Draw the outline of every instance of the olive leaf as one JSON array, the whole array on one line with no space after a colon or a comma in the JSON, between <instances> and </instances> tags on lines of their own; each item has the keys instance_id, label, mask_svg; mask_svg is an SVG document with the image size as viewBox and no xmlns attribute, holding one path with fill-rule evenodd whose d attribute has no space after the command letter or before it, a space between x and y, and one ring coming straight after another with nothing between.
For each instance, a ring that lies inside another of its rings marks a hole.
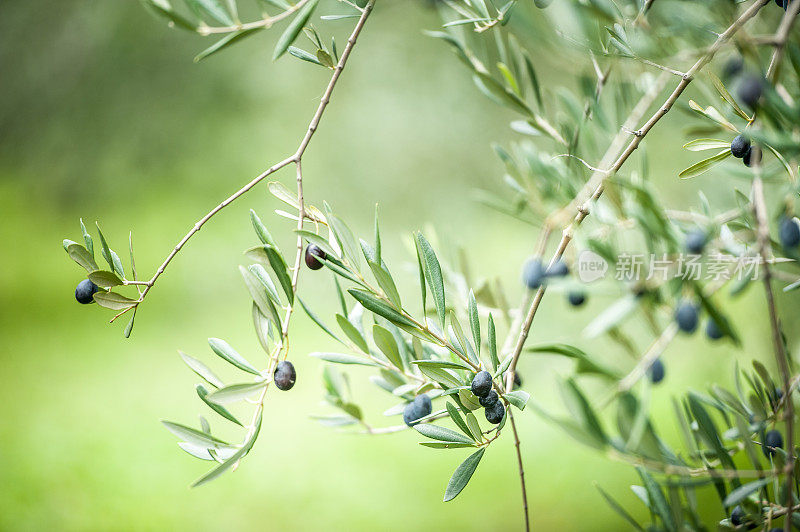
<instances>
[{"instance_id":1,"label":"olive leaf","mask_svg":"<svg viewBox=\"0 0 800 532\"><path fill-rule=\"evenodd\" d=\"M445 293L444 284L441 267L434 251L430 244L421 233L416 233L415 236L418 252L421 259L421 263L423 267L424 277L432 293L441 325L444 329L445 323L445 314L446 310L445 301Z\"/></svg>"},{"instance_id":2,"label":"olive leaf","mask_svg":"<svg viewBox=\"0 0 800 532\"><path fill-rule=\"evenodd\" d=\"M458 466L447 485L443 501L447 502L455 498L466 486L473 475L485 452L485 448L481 448L470 456Z\"/></svg>"},{"instance_id":3,"label":"olive leaf","mask_svg":"<svg viewBox=\"0 0 800 532\"><path fill-rule=\"evenodd\" d=\"M425 424L418 424L413 427L419 433L431 439L448 442L457 442L470 444L474 443L471 437L468 437L451 429L432 424L423 423Z\"/></svg>"},{"instance_id":4,"label":"olive leaf","mask_svg":"<svg viewBox=\"0 0 800 532\"><path fill-rule=\"evenodd\" d=\"M685 169L678 174L681 179L689 179L700 175L706 172L732 155L729 147L713 156L698 162Z\"/></svg>"},{"instance_id":5,"label":"olive leaf","mask_svg":"<svg viewBox=\"0 0 800 532\"><path fill-rule=\"evenodd\" d=\"M262 391L270 382L266 380L250 383L241 383L224 386L210 393L205 397L208 401L219 404L225 404L240 401L251 397L256 393Z\"/></svg>"},{"instance_id":6,"label":"olive leaf","mask_svg":"<svg viewBox=\"0 0 800 532\"><path fill-rule=\"evenodd\" d=\"M207 382L216 388L220 388L224 386L224 383L203 363L197 359L179 350L179 354L188 367Z\"/></svg>"},{"instance_id":7,"label":"olive leaf","mask_svg":"<svg viewBox=\"0 0 800 532\"><path fill-rule=\"evenodd\" d=\"M273 54L273 62L286 52L288 48L296 39L311 16L317 5L320 0L309 0L290 23L279 38Z\"/></svg>"},{"instance_id":8,"label":"olive leaf","mask_svg":"<svg viewBox=\"0 0 800 532\"><path fill-rule=\"evenodd\" d=\"M209 338L208 342L214 353L236 367L242 370L255 375L260 376L259 371L254 367L228 344L228 343L223 340L216 338Z\"/></svg>"}]
</instances>

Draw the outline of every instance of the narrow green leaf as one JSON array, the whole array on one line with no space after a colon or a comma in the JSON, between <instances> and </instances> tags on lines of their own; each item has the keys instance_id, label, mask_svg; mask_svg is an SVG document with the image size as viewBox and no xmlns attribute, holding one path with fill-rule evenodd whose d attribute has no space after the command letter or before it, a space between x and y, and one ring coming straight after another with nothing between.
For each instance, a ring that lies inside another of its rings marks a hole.
<instances>
[{"instance_id":1,"label":"narrow green leaf","mask_svg":"<svg viewBox=\"0 0 800 532\"><path fill-rule=\"evenodd\" d=\"M239 462L250 450L258 437L260 431L262 420L262 416L260 412L251 437L239 450L224 462L193 483L191 487L196 487L206 483L216 478Z\"/></svg>"},{"instance_id":2,"label":"narrow green leaf","mask_svg":"<svg viewBox=\"0 0 800 532\"><path fill-rule=\"evenodd\" d=\"M513 352L505 357L493 374L493 378L497 378L507 370L511 363L513 359Z\"/></svg>"},{"instance_id":3,"label":"narrow green leaf","mask_svg":"<svg viewBox=\"0 0 800 532\"><path fill-rule=\"evenodd\" d=\"M438 368L442 368L462 370L470 370L469 366L461 362L441 360L415 360L410 362L420 367Z\"/></svg>"},{"instance_id":4,"label":"narrow green leaf","mask_svg":"<svg viewBox=\"0 0 800 532\"><path fill-rule=\"evenodd\" d=\"M679 174L680 179L689 179L700 175L706 172L732 155L729 147L728 148L711 157L700 161L683 170Z\"/></svg>"},{"instance_id":5,"label":"narrow green leaf","mask_svg":"<svg viewBox=\"0 0 800 532\"><path fill-rule=\"evenodd\" d=\"M266 291L269 297L276 306L281 306L281 300L276 287L266 269L260 264L252 264L247 269L260 283ZM265 247L262 247L263 257L267 260L264 262L270 262L266 257L266 252Z\"/></svg>"},{"instance_id":6,"label":"narrow green leaf","mask_svg":"<svg viewBox=\"0 0 800 532\"><path fill-rule=\"evenodd\" d=\"M179 350L179 354L188 367L207 382L216 388L220 388L224 386L222 380L215 375L212 370L199 360Z\"/></svg>"},{"instance_id":7,"label":"narrow green leaf","mask_svg":"<svg viewBox=\"0 0 800 532\"><path fill-rule=\"evenodd\" d=\"M622 517L634 528L639 531L644 532L644 530L632 516L612 497L602 489L599 485L595 485L595 486L609 505L616 513Z\"/></svg>"},{"instance_id":8,"label":"narrow green leaf","mask_svg":"<svg viewBox=\"0 0 800 532\"><path fill-rule=\"evenodd\" d=\"M727 507L735 506L753 493L757 491L762 487L772 482L772 478L766 478L754 481L742 485L730 492L725 499L723 505Z\"/></svg>"},{"instance_id":9,"label":"narrow green leaf","mask_svg":"<svg viewBox=\"0 0 800 532\"><path fill-rule=\"evenodd\" d=\"M94 256L93 240L91 236L88 232L86 228L82 219L80 219L80 225L86 247L90 255Z\"/></svg>"},{"instance_id":10,"label":"narrow green leaf","mask_svg":"<svg viewBox=\"0 0 800 532\"><path fill-rule=\"evenodd\" d=\"M475 415L471 412L466 412L465 419L473 438L476 441L480 441L482 438L482 432L479 424ZM470 392L465 392L466 393L472 393Z\"/></svg>"},{"instance_id":11,"label":"narrow green leaf","mask_svg":"<svg viewBox=\"0 0 800 532\"><path fill-rule=\"evenodd\" d=\"M271 350L271 346L270 342L272 334L272 328L271 321L262 313L257 304L253 301L252 308L252 317L255 330L260 343L265 352L270 353Z\"/></svg>"},{"instance_id":12,"label":"narrow green leaf","mask_svg":"<svg viewBox=\"0 0 800 532\"><path fill-rule=\"evenodd\" d=\"M252 396L257 392L261 391L268 385L269 381L265 380L251 383L240 383L224 386L208 394L206 400L219 404L226 404L243 400Z\"/></svg>"},{"instance_id":13,"label":"narrow green leaf","mask_svg":"<svg viewBox=\"0 0 800 532\"><path fill-rule=\"evenodd\" d=\"M391 275L384 265L372 261L368 261L368 264L380 287L395 307L399 309L402 308L402 302L394 281Z\"/></svg>"},{"instance_id":14,"label":"narrow green leaf","mask_svg":"<svg viewBox=\"0 0 800 532\"><path fill-rule=\"evenodd\" d=\"M252 273L252 271L240 266L240 272L244 280L249 293L260 311L264 316L272 320L273 324L280 335L282 330L281 319L269 293L267 286L261 279Z\"/></svg>"},{"instance_id":15,"label":"narrow green leaf","mask_svg":"<svg viewBox=\"0 0 800 532\"><path fill-rule=\"evenodd\" d=\"M485 451L485 448L481 448L466 459L463 463L459 465L448 483L443 500L447 502L453 499L465 488L475 471Z\"/></svg>"},{"instance_id":16,"label":"narrow green leaf","mask_svg":"<svg viewBox=\"0 0 800 532\"><path fill-rule=\"evenodd\" d=\"M418 442L420 445L431 448L438 449L455 449L462 448L475 447L475 444L470 444L459 442Z\"/></svg>"},{"instance_id":17,"label":"narrow green leaf","mask_svg":"<svg viewBox=\"0 0 800 532\"><path fill-rule=\"evenodd\" d=\"M365 353L369 353L369 348L366 340L358 329L346 318L340 314L336 315L337 322L345 334L356 346L360 350Z\"/></svg>"},{"instance_id":18,"label":"narrow green leaf","mask_svg":"<svg viewBox=\"0 0 800 532\"><path fill-rule=\"evenodd\" d=\"M99 223L96 222L96 225L100 239L101 245L101 254L108 264L110 269L114 270L114 265L110 250L106 240L100 228Z\"/></svg>"},{"instance_id":19,"label":"narrow green leaf","mask_svg":"<svg viewBox=\"0 0 800 532\"><path fill-rule=\"evenodd\" d=\"M348 292L360 303L368 310L398 325L404 325L416 329L417 327L413 322L398 312L393 308L383 301L379 299L372 294L363 290L357 289L349 289Z\"/></svg>"},{"instance_id":20,"label":"narrow green leaf","mask_svg":"<svg viewBox=\"0 0 800 532\"><path fill-rule=\"evenodd\" d=\"M577 411L577 415L582 419L584 428L597 442L601 448L607 444L608 440L603 429L592 407L574 380L570 378L566 382L566 386L565 390L571 398Z\"/></svg>"},{"instance_id":21,"label":"narrow green leaf","mask_svg":"<svg viewBox=\"0 0 800 532\"><path fill-rule=\"evenodd\" d=\"M92 255L84 247L79 244L72 242L67 246L66 250L70 258L83 268L88 272L95 271L99 269Z\"/></svg>"},{"instance_id":22,"label":"narrow green leaf","mask_svg":"<svg viewBox=\"0 0 800 532\"><path fill-rule=\"evenodd\" d=\"M490 312L488 319L488 343L490 358L492 366L492 370L496 371L499 364L496 342L496 333L495 326L492 314Z\"/></svg>"},{"instance_id":23,"label":"narrow green leaf","mask_svg":"<svg viewBox=\"0 0 800 532\"><path fill-rule=\"evenodd\" d=\"M209 338L208 342L213 351L219 356L236 367L254 375L260 376L259 371L255 368L226 342L223 340L216 338Z\"/></svg>"},{"instance_id":24,"label":"narrow green leaf","mask_svg":"<svg viewBox=\"0 0 800 532\"><path fill-rule=\"evenodd\" d=\"M304 302L303 300L298 297L298 301L305 312L313 322L325 332L333 338L339 342L344 344L321 320Z\"/></svg>"},{"instance_id":25,"label":"narrow green leaf","mask_svg":"<svg viewBox=\"0 0 800 532\"><path fill-rule=\"evenodd\" d=\"M229 46L236 42L245 38L263 29L264 28L250 28L230 33L207 48L195 56L194 62L199 62L204 59Z\"/></svg>"},{"instance_id":26,"label":"narrow green leaf","mask_svg":"<svg viewBox=\"0 0 800 532\"><path fill-rule=\"evenodd\" d=\"M123 284L123 282L114 272L99 270L88 273L88 279L98 286L108 289Z\"/></svg>"},{"instance_id":27,"label":"narrow green leaf","mask_svg":"<svg viewBox=\"0 0 800 532\"><path fill-rule=\"evenodd\" d=\"M197 25L193 22L180 15L173 10L170 4L167 0L143 0L144 4L150 8L156 14L165 18L169 21L170 26L174 25L191 31L196 31Z\"/></svg>"},{"instance_id":28,"label":"narrow green leaf","mask_svg":"<svg viewBox=\"0 0 800 532\"><path fill-rule=\"evenodd\" d=\"M290 304L292 304L294 300L294 293L291 279L288 273L288 267L281 253L275 247L267 246L265 248L270 265L275 273L284 292L288 299Z\"/></svg>"},{"instance_id":29,"label":"narrow green leaf","mask_svg":"<svg viewBox=\"0 0 800 532\"><path fill-rule=\"evenodd\" d=\"M379 325L375 324L372 331L373 335L373 340L382 353L386 356L390 363L400 370L402 371L405 367L401 358L397 344L393 335L386 329Z\"/></svg>"},{"instance_id":30,"label":"narrow green leaf","mask_svg":"<svg viewBox=\"0 0 800 532\"><path fill-rule=\"evenodd\" d=\"M320 0L310 0L299 12L287 27L283 33L279 38L273 54L273 61L276 60L286 52L288 48L296 39L311 16L317 5Z\"/></svg>"},{"instance_id":31,"label":"narrow green leaf","mask_svg":"<svg viewBox=\"0 0 800 532\"><path fill-rule=\"evenodd\" d=\"M338 257L338 253L334 249L326 238L313 232L305 230L295 230L295 233L301 236L310 243L314 244L321 248L327 254L334 257Z\"/></svg>"},{"instance_id":32,"label":"narrow green leaf","mask_svg":"<svg viewBox=\"0 0 800 532\"><path fill-rule=\"evenodd\" d=\"M452 403L448 401L446 404L446 408L451 418L458 427L468 436L473 439L474 438L469 428L456 407Z\"/></svg>"},{"instance_id":33,"label":"narrow green leaf","mask_svg":"<svg viewBox=\"0 0 800 532\"><path fill-rule=\"evenodd\" d=\"M649 473L641 467L636 467L644 483L652 509L660 516L667 530L675 530L676 527L668 504L661 489Z\"/></svg>"},{"instance_id":34,"label":"narrow green leaf","mask_svg":"<svg viewBox=\"0 0 800 532\"><path fill-rule=\"evenodd\" d=\"M425 278L433 296L442 328L445 328L445 294L444 283L440 264L431 245L420 232L415 235L420 255L423 261L424 271Z\"/></svg>"},{"instance_id":35,"label":"narrow green leaf","mask_svg":"<svg viewBox=\"0 0 800 532\"><path fill-rule=\"evenodd\" d=\"M131 317L126 326L123 332L125 338L129 338L132 332L136 315L137 310L138 309L134 308L131 314Z\"/></svg>"},{"instance_id":36,"label":"narrow green leaf","mask_svg":"<svg viewBox=\"0 0 800 532\"><path fill-rule=\"evenodd\" d=\"M97 304L105 308L118 311L124 310L137 304L137 301L126 297L114 292L98 292L94 294L94 299Z\"/></svg>"},{"instance_id":37,"label":"narrow green leaf","mask_svg":"<svg viewBox=\"0 0 800 532\"><path fill-rule=\"evenodd\" d=\"M553 343L555 344L547 344L529 347L525 350L530 352L553 353L575 359L577 363L576 373L594 373L615 379L619 377L616 372L597 363L586 353L577 347L566 344Z\"/></svg>"},{"instance_id":38,"label":"narrow green leaf","mask_svg":"<svg viewBox=\"0 0 800 532\"><path fill-rule=\"evenodd\" d=\"M740 117L747 121L751 121L751 117L742 109L731 95L721 80L709 69L707 69L706 73L712 81L712 83L720 95L734 110Z\"/></svg>"},{"instance_id":39,"label":"narrow green leaf","mask_svg":"<svg viewBox=\"0 0 800 532\"><path fill-rule=\"evenodd\" d=\"M258 237L264 245L272 246L277 248L277 245L269 232L255 211L251 209L250 212L251 222Z\"/></svg>"},{"instance_id":40,"label":"narrow green leaf","mask_svg":"<svg viewBox=\"0 0 800 532\"><path fill-rule=\"evenodd\" d=\"M374 244L375 256L375 260L378 264L382 264L381 253L381 242L379 226L378 204L375 205L374 230L374 236L375 240ZM334 45L335 47L335 40Z\"/></svg>"},{"instance_id":41,"label":"narrow green leaf","mask_svg":"<svg viewBox=\"0 0 800 532\"><path fill-rule=\"evenodd\" d=\"M591 322L586 327L584 331L584 335L589 338L594 338L606 332L613 327L619 324L638 307L639 301L634 295L629 295L621 298L612 304L602 312Z\"/></svg>"},{"instance_id":42,"label":"narrow green leaf","mask_svg":"<svg viewBox=\"0 0 800 532\"><path fill-rule=\"evenodd\" d=\"M427 327L426 315L427 317L427 307L426 309L427 293L422 254L420 246L417 244L415 238L415 245L417 256L419 279L419 284L421 292L421 304L422 310L423 322Z\"/></svg>"},{"instance_id":43,"label":"narrow green leaf","mask_svg":"<svg viewBox=\"0 0 800 532\"><path fill-rule=\"evenodd\" d=\"M364 357L349 354L326 352L314 352L308 355L328 362L340 364L354 365L377 366L378 364Z\"/></svg>"},{"instance_id":44,"label":"narrow green leaf","mask_svg":"<svg viewBox=\"0 0 800 532\"><path fill-rule=\"evenodd\" d=\"M234 22L230 15L219 0L185 0L186 3L199 18L207 16L217 22L226 26L233 26Z\"/></svg>"},{"instance_id":45,"label":"narrow green leaf","mask_svg":"<svg viewBox=\"0 0 800 532\"><path fill-rule=\"evenodd\" d=\"M473 350L465 336L462 328L454 312L450 310L449 314L451 326L460 345L463 351L466 355L474 364L478 365L479 361Z\"/></svg>"},{"instance_id":46,"label":"narrow green leaf","mask_svg":"<svg viewBox=\"0 0 800 532\"><path fill-rule=\"evenodd\" d=\"M179 438L190 443L207 448L231 448L229 444L211 435L196 429L178 423L162 420L162 424L172 433Z\"/></svg>"},{"instance_id":47,"label":"narrow green leaf","mask_svg":"<svg viewBox=\"0 0 800 532\"><path fill-rule=\"evenodd\" d=\"M460 382L456 376L442 368L436 368L424 366L418 366L421 372L428 377L442 384L446 388L457 388L461 386L462 382Z\"/></svg>"},{"instance_id":48,"label":"narrow green leaf","mask_svg":"<svg viewBox=\"0 0 800 532\"><path fill-rule=\"evenodd\" d=\"M515 391L509 392L503 395L508 401L508 402L520 410L524 410L525 407L530 397L530 394L522 390L517 390Z\"/></svg>"},{"instance_id":49,"label":"narrow green leaf","mask_svg":"<svg viewBox=\"0 0 800 532\"><path fill-rule=\"evenodd\" d=\"M343 258L347 259L350 264L356 271L360 270L361 263L360 258L361 254L355 238L352 232L344 222L330 212L328 212L328 219L329 225L342 251Z\"/></svg>"},{"instance_id":50,"label":"narrow green leaf","mask_svg":"<svg viewBox=\"0 0 800 532\"><path fill-rule=\"evenodd\" d=\"M334 68L334 62L329 53L322 49L318 49L316 55L319 62L324 66L328 68Z\"/></svg>"},{"instance_id":51,"label":"narrow green leaf","mask_svg":"<svg viewBox=\"0 0 800 532\"><path fill-rule=\"evenodd\" d=\"M325 66L316 56L300 48L293 46L289 46L288 51L289 54L302 60L315 64L319 66Z\"/></svg>"},{"instance_id":52,"label":"narrow green leaf","mask_svg":"<svg viewBox=\"0 0 800 532\"><path fill-rule=\"evenodd\" d=\"M423 435L431 439L448 442L458 442L462 443L473 444L473 439L451 429L432 424L423 423L414 426L413 428Z\"/></svg>"},{"instance_id":53,"label":"narrow green leaf","mask_svg":"<svg viewBox=\"0 0 800 532\"><path fill-rule=\"evenodd\" d=\"M112 259L113 269L121 278L125 278L124 270L120 259L118 255L112 249L110 252Z\"/></svg>"},{"instance_id":54,"label":"narrow green leaf","mask_svg":"<svg viewBox=\"0 0 800 532\"><path fill-rule=\"evenodd\" d=\"M480 356L481 342L481 337L480 324L476 299L472 290L470 290L468 300L468 305L471 331L473 336L474 346L478 357Z\"/></svg>"},{"instance_id":55,"label":"narrow green leaf","mask_svg":"<svg viewBox=\"0 0 800 532\"><path fill-rule=\"evenodd\" d=\"M215 403L208 399L209 391L201 384L197 384L196 389L197 393L201 400L209 406L213 410L223 417L240 426L243 426L241 422L236 419L229 411L219 404Z\"/></svg>"},{"instance_id":56,"label":"narrow green leaf","mask_svg":"<svg viewBox=\"0 0 800 532\"><path fill-rule=\"evenodd\" d=\"M692 151L700 151L712 149L729 149L731 143L728 141L713 139L702 138L693 140L683 145L683 148Z\"/></svg>"}]
</instances>

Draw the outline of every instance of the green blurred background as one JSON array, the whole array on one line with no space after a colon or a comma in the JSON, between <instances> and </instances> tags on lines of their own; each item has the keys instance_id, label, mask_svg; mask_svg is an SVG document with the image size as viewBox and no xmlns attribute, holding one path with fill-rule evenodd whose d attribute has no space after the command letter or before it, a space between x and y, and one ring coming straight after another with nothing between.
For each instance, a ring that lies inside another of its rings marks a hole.
<instances>
[{"instance_id":1,"label":"green blurred background","mask_svg":"<svg viewBox=\"0 0 800 532\"><path fill-rule=\"evenodd\" d=\"M78 219L101 221L105 234L123 258L129 229L133 231L139 274L147 277L194 221L247 180L295 149L328 79L327 71L287 57L274 64L269 59L276 34L265 32L197 65L191 58L207 44L201 38L169 29L133 1L54 0L0 3L0 62L3 66L0 106L0 234L3 244L0 265L0 403L0 529L183 529L208 530L518 528L522 506L510 436L490 448L469 487L452 503L440 502L448 478L467 452L422 449L414 431L375 437L338 433L315 423L308 415L322 412L321 363L305 353L336 348L301 312L293 322L293 354L300 378L292 393L270 393L260 440L239 470L197 490L186 487L209 467L183 453L158 421L163 418L195 424L201 412L225 435L238 438L194 396L195 376L179 360L177 348L201 358L228 376L207 349L207 337L223 337L253 361L263 361L250 321L250 301L237 272L244 250L254 243L247 210L253 207L288 250L292 244L291 223L270 213L277 205L262 185L214 219L177 258L139 312L132 339L122 338L123 323L107 326L108 311L76 305L72 290L83 275L60 248L63 237L80 240ZM417 294L406 238L415 230L432 226L440 236L442 256L453 258L456 244L465 245L475 272L502 276L511 302L522 297L518 270L535 241L536 232L470 201L470 190L495 187L503 173L489 145L513 138L507 127L511 116L480 95L447 47L421 33L440 24L435 13L417 1L381 4L366 29L304 162L307 195L314 202L328 201L362 235L370 231L374 203L380 202L385 253L406 294ZM533 523L538 530L619 530L624 524L599 497L594 481L616 495L632 513L644 519L646 512L627 487L638 480L633 469L585 448L528 410L519 416ZM668 351L668 379L654 394L654 416L669 441L677 441L668 399L688 387L701 388L714 379L728 383L734 357L769 359L766 319L747 315L745 350L679 340ZM650 157L666 201L685 205L697 187L714 185L712 176L678 187L675 161L689 162L676 142L662 142L681 125L677 114L650 141L669 148ZM583 341L575 334L607 301L597 297L579 313L569 312L561 297L547 298L529 341ZM524 358L520 365L528 390L544 404L556 404L556 378L570 374L571 366L558 360ZM393 404L365 380L369 370L353 370L354 394L375 426L397 424L380 413ZM328 275L303 273L301 292L328 321L335 303ZM563 76L555 57L541 64L545 83ZM735 305L733 311L763 304L755 290ZM352 21L327 24L343 41ZM288 170L275 177L292 186ZM580 344L601 353L606 344ZM716 502L708 514L720 517Z\"/></svg>"}]
</instances>

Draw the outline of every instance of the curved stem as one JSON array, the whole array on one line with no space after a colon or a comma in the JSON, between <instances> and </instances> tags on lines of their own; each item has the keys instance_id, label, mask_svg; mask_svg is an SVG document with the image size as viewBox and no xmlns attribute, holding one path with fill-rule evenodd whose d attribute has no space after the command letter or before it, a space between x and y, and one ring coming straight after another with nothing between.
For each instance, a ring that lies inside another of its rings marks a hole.
<instances>
[{"instance_id":1,"label":"curved stem","mask_svg":"<svg viewBox=\"0 0 800 532\"><path fill-rule=\"evenodd\" d=\"M274 16L268 16L259 20L247 23L241 23L230 26L210 26L202 25L196 30L199 34L204 35L230 33L238 31L249 30L261 28L269 28L275 23L280 21L292 15L305 5L310 0L301 0L295 4L284 11Z\"/></svg>"},{"instance_id":2,"label":"curved stem","mask_svg":"<svg viewBox=\"0 0 800 532\"><path fill-rule=\"evenodd\" d=\"M526 532L530 530L529 517L529 513L523 463L520 448L520 441L514 418L510 407L508 407L508 414L514 437L516 454L517 458L521 489L525 528Z\"/></svg>"},{"instance_id":3,"label":"curved stem","mask_svg":"<svg viewBox=\"0 0 800 532\"><path fill-rule=\"evenodd\" d=\"M322 116L330 100L333 91L368 17L374 6L375 0L370 0L364 8L358 21L351 34L336 66L320 102L311 120L304 136L294 154L286 158L267 169L223 201L196 222L192 228L176 245L146 284L135 306L142 302L158 279L164 272L174 258L194 235L202 228L205 223L218 213L272 174L290 164L295 163L298 168L298 190L302 194L302 176L300 170L300 162L303 155L319 125ZM302 203L300 203L301 214L304 212ZM296 7L305 2L300 1ZM299 216L302 224L303 216Z\"/></svg>"}]
</instances>

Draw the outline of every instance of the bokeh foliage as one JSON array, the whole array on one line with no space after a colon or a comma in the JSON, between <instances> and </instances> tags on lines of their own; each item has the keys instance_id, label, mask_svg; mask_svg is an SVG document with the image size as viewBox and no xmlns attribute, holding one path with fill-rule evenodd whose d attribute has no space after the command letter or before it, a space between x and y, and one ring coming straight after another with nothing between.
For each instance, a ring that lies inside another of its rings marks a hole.
<instances>
[{"instance_id":1,"label":"bokeh foliage","mask_svg":"<svg viewBox=\"0 0 800 532\"><path fill-rule=\"evenodd\" d=\"M9 399L21 393L30 398L18 419L10 418L3 425L3 453L22 460L8 475L18 486L8 497L9 514L44 524L50 516L63 515L75 526L105 526L109 517L91 508L114 492L133 502L149 491L142 506L117 502L108 513L145 526L167 522L184 527L193 520L201 527L228 519L254 527L267 499L275 528L288 524L300 501L328 500L317 518L334 516L355 527L391 521L398 505L415 507L418 526L439 521L477 527L504 518L514 525L517 493L508 455L484 464L482 484L500 501L495 515L475 516L428 502L439 498L441 487L433 478L446 478L454 466L409 450L411 442L372 442L333 438L298 414L312 410L315 362L300 362L307 377L306 399L285 398L271 423L290 428L260 444L265 451L225 485L237 495L184 493L182 481L165 487L163 478L185 478L192 465L176 464L171 444L153 423L167 405L182 405L187 416L196 410L173 383L190 384L172 349L164 348L164 334L178 347L218 329L257 348L247 325L246 293L229 289L237 283L233 257L252 242L241 232L249 205L263 212L269 201L263 193L221 219L218 226L202 236L171 275L162 296L154 302L134 344L109 351L117 335L97 331L91 319L76 316L63 275L55 272L52 262L64 258L55 252L36 264L27 259L62 235L39 227L2 276L8 296L3 305L20 310L2 324L11 337L2 364L23 377L7 391ZM131 35L108 35L87 58L99 58L89 71L97 77L73 77L74 85L24 81L3 106L3 172L11 177L2 186L16 199L6 237L12 238L32 211L59 228L88 212L122 232L134 213L145 213L137 234L138 261L155 262L190 219L241 180L287 149L296 137L296 112L319 92L315 88L302 89L310 71L296 65L269 66L270 51L250 41L228 62L212 63L200 76L186 60L195 50L167 32L152 37L152 22L134 8L121 13L107 7L106 16ZM421 218L462 230L463 240L487 243L470 254L478 265L505 278L510 291L516 290L519 266L528 250L529 228L514 225L478 207L444 194L451 186L493 188L499 167L489 160L488 141L502 139L509 115L499 115L470 89L461 70L447 66L449 58L438 43L418 36L417 27L436 27L436 19L416 7L391 6L406 16L401 25L377 21L368 51L362 50L341 99L324 145L308 166L316 197L329 199L340 209L371 213L366 207L388 193L412 197L420 213L382 211L390 232L397 235ZM582 527L569 512L569 499L547 494L558 480L595 503L597 519L617 525L597 494L586 488L585 466L591 464L604 486L638 481L623 467L605 464L579 449L564 451L563 437L528 414L525 419L526 462L541 465L541 481L531 481L541 526ZM347 113L365 104L357 89L373 80L383 90L371 99L392 121L373 126ZM684 348L675 368L715 367L731 355L724 346L713 351L716 362L699 360ZM62 382L61 396L73 406L54 413L49 387L37 380L42 373ZM43 456L50 422L67 450L47 449L51 462L37 460L22 451L29 445ZM421 478L391 470L382 475L399 456L433 469ZM120 93L87 103L86 95L104 86L112 71ZM541 328L568 337L572 328L555 314L542 319ZM381 30L406 42L412 34L413 49L402 51L378 43ZM546 397L552 386L530 361L531 384ZM364 157L362 152L385 145L368 137L388 129L395 133L388 146ZM135 50L144 72L123 67L122 49ZM763 345L765 329L755 326L744 335L745 345ZM330 490L340 491L343 478L351 483L352 499L331 501ZM553 454L570 465L570 477L546 465ZM176 361L160 375L141 367L144 357L161 369L165 358ZM445 115L426 129L407 116ZM45 25L39 45L45 51L67 53L53 45ZM48 341L28 332L49 316ZM398 238L386 250L404 261L408 251ZM374 493L374 482L387 489L385 498L363 500L362 491ZM4 7L20 18L28 28L35 17L19 7ZM60 505L75 498L87 508L72 515ZM56 102L37 106L36 93L24 94L31 85ZM398 74L397 68L418 57L437 57ZM25 273L44 280L23 288L17 279ZM296 347L310 352L326 341L318 337ZM178 323L157 323L160 312L180 316ZM38 421L39 431L21 431L29 415ZM196 90L184 92L182 75L194 77ZM419 111L420 90L432 101L424 114ZM331 468L328 458L343 454L351 459ZM54 304L38 302L51 293L66 294ZM265 107L270 120L252 116L252 107ZM74 18L90 17L84 6L72 6ZM369 230L369 216L356 215L354 223ZM10 37L3 44L4 55L19 48ZM146 465L140 478L130 478L135 463ZM161 78L164 91L156 98L150 87ZM569 366L553 363L546 371L567 373ZM108 467L98 467L88 449L94 449ZM416 275L406 269L404 285L410 289ZM71 433L84 424L91 440ZM53 59L48 73L71 61ZM188 510L180 517L169 517L177 505ZM292 453L277 469L273 457ZM429 71L440 71L440 79L424 81ZM442 83L451 78L456 101ZM137 419L135 432L125 422L129 415ZM95 402L104 393L120 401ZM294 489L280 492L278 477ZM427 192L420 201L411 184ZM300 322L296 336L301 337L308 323ZM220 305L219 311L207 312L201 306ZM129 457L130 447L148 450ZM208 149L220 154L208 164ZM128 87L131 74L142 86ZM32 515L44 499L46 511ZM164 41L174 48L164 58ZM186 123L201 125L187 134ZM431 182L429 175L442 175L440 182ZM486 500L476 489L473 501ZM117 369L110 378L107 364ZM301 462L304 472L291 468Z\"/></svg>"}]
</instances>

